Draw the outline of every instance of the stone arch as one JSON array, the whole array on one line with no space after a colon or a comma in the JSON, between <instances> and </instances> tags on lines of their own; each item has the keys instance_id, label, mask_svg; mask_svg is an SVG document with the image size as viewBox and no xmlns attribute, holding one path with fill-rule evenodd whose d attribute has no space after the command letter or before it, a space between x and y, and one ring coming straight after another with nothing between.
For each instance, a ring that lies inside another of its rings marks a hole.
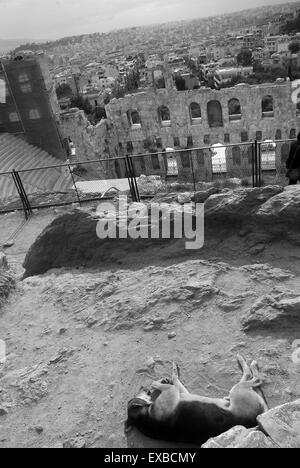
<instances>
[{"instance_id":1,"label":"stone arch","mask_svg":"<svg viewBox=\"0 0 300 468\"><path fill-rule=\"evenodd\" d=\"M130 125L130 126L134 126L138 125L139 126L141 125L141 121L139 113L137 110L128 110L127 113L128 121Z\"/></svg>"},{"instance_id":2,"label":"stone arch","mask_svg":"<svg viewBox=\"0 0 300 468\"><path fill-rule=\"evenodd\" d=\"M229 116L229 120L240 120L241 118L241 107L239 99L235 98L233 98L228 101L228 108Z\"/></svg>"},{"instance_id":3,"label":"stone arch","mask_svg":"<svg viewBox=\"0 0 300 468\"><path fill-rule=\"evenodd\" d=\"M204 151L202 149L198 149L197 151L196 149L197 161L198 165L203 166L205 165L205 158Z\"/></svg>"},{"instance_id":4,"label":"stone arch","mask_svg":"<svg viewBox=\"0 0 300 468\"><path fill-rule=\"evenodd\" d=\"M171 121L169 108L167 106L163 105L158 108L158 113L159 119L162 125L170 125Z\"/></svg>"},{"instance_id":5,"label":"stone arch","mask_svg":"<svg viewBox=\"0 0 300 468\"><path fill-rule=\"evenodd\" d=\"M242 165L241 164L241 151L239 146L236 146L232 148L232 157L233 165L238 166Z\"/></svg>"},{"instance_id":6,"label":"stone arch","mask_svg":"<svg viewBox=\"0 0 300 468\"><path fill-rule=\"evenodd\" d=\"M189 107L190 116L192 124L196 124L201 122L202 118L201 112L201 108L199 104L195 102L192 102Z\"/></svg>"},{"instance_id":7,"label":"stone arch","mask_svg":"<svg viewBox=\"0 0 300 468\"><path fill-rule=\"evenodd\" d=\"M190 152L188 151L184 151L180 153L180 155L182 166L185 170L185 168L189 168L191 167Z\"/></svg>"},{"instance_id":8,"label":"stone arch","mask_svg":"<svg viewBox=\"0 0 300 468\"><path fill-rule=\"evenodd\" d=\"M288 143L284 143L281 148L281 159L282 163L286 163L286 162L288 158L290 149L290 145Z\"/></svg>"},{"instance_id":9,"label":"stone arch","mask_svg":"<svg viewBox=\"0 0 300 468\"><path fill-rule=\"evenodd\" d=\"M154 170L159 170L160 168L160 164L158 154L152 154L151 156L152 166Z\"/></svg>"},{"instance_id":10,"label":"stone arch","mask_svg":"<svg viewBox=\"0 0 300 468\"><path fill-rule=\"evenodd\" d=\"M215 100L213 100L208 102L207 107L208 122L210 127L212 128L217 127L222 127L223 125L223 114L222 107L219 101Z\"/></svg>"},{"instance_id":11,"label":"stone arch","mask_svg":"<svg viewBox=\"0 0 300 468\"><path fill-rule=\"evenodd\" d=\"M254 157L253 151L253 147L252 145L248 147L247 156L248 154L248 164L251 165L253 164L253 155Z\"/></svg>"},{"instance_id":12,"label":"stone arch","mask_svg":"<svg viewBox=\"0 0 300 468\"><path fill-rule=\"evenodd\" d=\"M297 98L296 111L298 117L300 114L300 91L297 95Z\"/></svg>"},{"instance_id":13,"label":"stone arch","mask_svg":"<svg viewBox=\"0 0 300 468\"><path fill-rule=\"evenodd\" d=\"M262 108L262 117L273 117L274 115L274 100L272 96L271 95L267 95L262 98L262 104L261 102Z\"/></svg>"}]
</instances>

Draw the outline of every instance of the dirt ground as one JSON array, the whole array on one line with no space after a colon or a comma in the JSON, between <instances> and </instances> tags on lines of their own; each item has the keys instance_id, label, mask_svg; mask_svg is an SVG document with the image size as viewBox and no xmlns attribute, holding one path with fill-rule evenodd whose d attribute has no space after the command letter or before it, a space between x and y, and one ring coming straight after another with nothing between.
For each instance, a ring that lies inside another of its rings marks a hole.
<instances>
[{"instance_id":1,"label":"dirt ground","mask_svg":"<svg viewBox=\"0 0 300 468\"><path fill-rule=\"evenodd\" d=\"M262 253L250 254L239 236L208 240L203 251L185 252L176 244L168 249L156 247L147 251L145 255L114 251L108 264L93 269L53 270L44 275L18 281L17 288L0 314L0 336L7 344L7 362L0 366L0 405L8 410L0 418L0 447L59 447L63 446L88 447L168 447L173 445L152 441L134 432L124 435L127 401L135 395L141 386L170 373L172 360L179 364L183 381L189 390L208 396L225 396L241 375L236 363L236 354L241 353L248 359L258 359L265 379L264 391L270 407L300 398L300 365L292 362L293 341L300 338L300 327L284 327L243 332L240 319L257 299L273 291L299 291L300 265L300 248L293 248L284 242L268 246ZM28 249L38 234L58 215L51 209L37 212L15 237L13 247L4 250L17 276L22 274L22 263ZM22 215L14 213L0 217L0 245L10 239L23 221Z\"/></svg>"}]
</instances>

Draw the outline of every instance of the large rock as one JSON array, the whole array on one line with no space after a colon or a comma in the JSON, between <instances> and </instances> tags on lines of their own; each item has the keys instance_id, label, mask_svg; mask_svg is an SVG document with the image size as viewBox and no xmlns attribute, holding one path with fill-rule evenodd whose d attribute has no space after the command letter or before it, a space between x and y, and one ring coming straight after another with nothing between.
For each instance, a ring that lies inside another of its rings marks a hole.
<instances>
[{"instance_id":1,"label":"large rock","mask_svg":"<svg viewBox=\"0 0 300 468\"><path fill-rule=\"evenodd\" d=\"M274 408L258 417L258 422L260 426L272 439L276 444L282 448L300 448L300 400Z\"/></svg>"},{"instance_id":2,"label":"large rock","mask_svg":"<svg viewBox=\"0 0 300 468\"><path fill-rule=\"evenodd\" d=\"M195 192L193 196L191 198L192 201L196 203L203 203L212 195L219 193L219 189L214 187L212 187L206 190L202 190Z\"/></svg>"},{"instance_id":3,"label":"large rock","mask_svg":"<svg viewBox=\"0 0 300 468\"><path fill-rule=\"evenodd\" d=\"M248 330L276 327L279 325L284 328L297 326L300 331L300 294L289 292L280 292L282 293L277 293L266 295L257 300L248 312L241 317L241 322L244 330L250 331Z\"/></svg>"},{"instance_id":4,"label":"large rock","mask_svg":"<svg viewBox=\"0 0 300 468\"><path fill-rule=\"evenodd\" d=\"M253 431L246 435L245 438L238 444L237 444L236 448L279 448L273 441L271 438L266 436L263 432L259 431Z\"/></svg>"},{"instance_id":5,"label":"large rock","mask_svg":"<svg viewBox=\"0 0 300 468\"><path fill-rule=\"evenodd\" d=\"M201 448L233 448L242 441L244 437L250 433L253 429L247 429L243 426L237 426L224 433L217 437L209 439Z\"/></svg>"},{"instance_id":6,"label":"large rock","mask_svg":"<svg viewBox=\"0 0 300 468\"><path fill-rule=\"evenodd\" d=\"M269 186L265 187L252 189L242 188L210 196L205 203L205 217L217 220L225 220L229 221L234 220L240 221L244 219L248 219L256 213L259 207L272 197L276 196L282 192L283 188L279 186Z\"/></svg>"},{"instance_id":7,"label":"large rock","mask_svg":"<svg viewBox=\"0 0 300 468\"><path fill-rule=\"evenodd\" d=\"M247 429L242 426L237 426L215 438L213 438L206 442L201 448L277 448L276 444L268 437L262 432L254 429Z\"/></svg>"},{"instance_id":8,"label":"large rock","mask_svg":"<svg viewBox=\"0 0 300 468\"><path fill-rule=\"evenodd\" d=\"M88 213L79 209L75 209L70 213L64 214L56 218L41 234L36 240L29 250L27 254L23 265L26 271L24 277L27 277L42 274L53 268L84 266L99 266L104 262L111 260L114 255L113 261L122 261L124 254L143 252L147 247L167 245L174 239L174 232L172 228L174 217L170 216L171 221L170 238L164 239L151 239L149 234L147 239L134 239L130 237L126 239L115 238L111 238L100 239L97 235L97 227L101 214L94 214ZM146 229L149 231L149 226L148 215L147 212L143 221ZM116 220L117 229L122 220L121 217ZM178 203L174 208L181 208Z\"/></svg>"},{"instance_id":9,"label":"large rock","mask_svg":"<svg viewBox=\"0 0 300 468\"><path fill-rule=\"evenodd\" d=\"M163 182L161 177L159 176L152 175L150 176L142 175L137 179L137 183L139 191L141 195L151 195L155 194L160 190L163 188Z\"/></svg>"},{"instance_id":10,"label":"large rock","mask_svg":"<svg viewBox=\"0 0 300 468\"><path fill-rule=\"evenodd\" d=\"M271 223L278 222L284 224L290 223L300 226L300 185L290 186L286 187L284 191L276 195L269 199L258 209L256 217L260 221L268 222L269 220Z\"/></svg>"}]
</instances>

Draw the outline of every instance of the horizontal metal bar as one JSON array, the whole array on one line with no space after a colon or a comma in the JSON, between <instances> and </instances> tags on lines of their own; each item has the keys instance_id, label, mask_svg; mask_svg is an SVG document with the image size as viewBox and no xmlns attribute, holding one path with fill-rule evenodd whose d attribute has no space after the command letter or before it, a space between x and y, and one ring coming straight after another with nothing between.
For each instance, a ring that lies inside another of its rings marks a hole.
<instances>
[{"instance_id":1,"label":"horizontal metal bar","mask_svg":"<svg viewBox=\"0 0 300 468\"><path fill-rule=\"evenodd\" d=\"M76 161L68 163L64 163L59 165L54 165L35 168L19 170L16 169L20 174L30 172L41 170L53 169L57 169L64 168L70 166L86 165L104 162L107 163L113 161L125 161L127 156L118 157L101 159L80 161ZM209 149L210 151L213 147L214 149L213 145L197 147L177 150L175 148L172 153L183 153ZM171 154L161 151L157 151L152 153L144 153L140 154L128 155L130 159L144 157L160 154L163 155ZM253 145L256 141L252 141L248 142L244 142L219 146L215 147L220 149L222 148L242 146L249 146ZM287 139L283 140L273 140L269 142L277 143L292 142L297 140L295 139ZM2 172L0 176L10 174L10 172ZM259 140L258 144L268 144L268 142L260 141Z\"/></svg>"}]
</instances>

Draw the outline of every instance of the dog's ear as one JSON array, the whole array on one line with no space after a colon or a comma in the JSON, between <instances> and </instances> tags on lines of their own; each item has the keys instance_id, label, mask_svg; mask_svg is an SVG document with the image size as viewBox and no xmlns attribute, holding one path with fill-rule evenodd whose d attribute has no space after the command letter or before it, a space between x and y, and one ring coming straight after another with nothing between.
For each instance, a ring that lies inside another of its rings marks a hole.
<instances>
[{"instance_id":1,"label":"dog's ear","mask_svg":"<svg viewBox=\"0 0 300 468\"><path fill-rule=\"evenodd\" d=\"M146 401L139 398L134 398L128 402L128 409L133 408L148 406L148 403Z\"/></svg>"}]
</instances>

